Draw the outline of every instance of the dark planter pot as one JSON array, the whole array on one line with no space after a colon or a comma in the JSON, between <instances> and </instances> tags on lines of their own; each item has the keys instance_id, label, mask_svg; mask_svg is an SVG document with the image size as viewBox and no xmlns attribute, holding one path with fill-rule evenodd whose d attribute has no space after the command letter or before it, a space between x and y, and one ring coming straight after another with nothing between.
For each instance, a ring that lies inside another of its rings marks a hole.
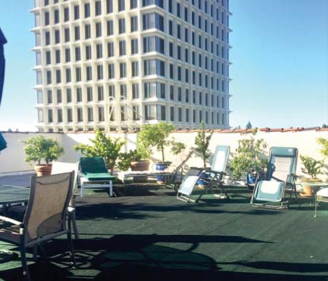
<instances>
[{"instance_id":1,"label":"dark planter pot","mask_svg":"<svg viewBox=\"0 0 328 281\"><path fill-rule=\"evenodd\" d=\"M158 171L163 171L173 162L158 162L160 163L156 163L156 168L154 168ZM164 184L165 182L167 177L163 176L157 176L157 182L160 184Z\"/></svg>"},{"instance_id":2,"label":"dark planter pot","mask_svg":"<svg viewBox=\"0 0 328 281\"><path fill-rule=\"evenodd\" d=\"M34 168L37 174L37 176L40 176L51 175L52 165L35 165L35 167Z\"/></svg>"},{"instance_id":3,"label":"dark planter pot","mask_svg":"<svg viewBox=\"0 0 328 281\"><path fill-rule=\"evenodd\" d=\"M208 185L208 181L205 181L210 178L210 175L208 173L202 172L201 171L200 177L201 177L197 182L198 186L202 188L204 188Z\"/></svg>"},{"instance_id":4,"label":"dark planter pot","mask_svg":"<svg viewBox=\"0 0 328 281\"><path fill-rule=\"evenodd\" d=\"M146 161L134 161L130 163L131 169L133 171L148 171L149 169L149 161L145 160ZM143 182L147 181L148 177L146 176L139 176L137 177L133 177L134 182Z\"/></svg>"}]
</instances>

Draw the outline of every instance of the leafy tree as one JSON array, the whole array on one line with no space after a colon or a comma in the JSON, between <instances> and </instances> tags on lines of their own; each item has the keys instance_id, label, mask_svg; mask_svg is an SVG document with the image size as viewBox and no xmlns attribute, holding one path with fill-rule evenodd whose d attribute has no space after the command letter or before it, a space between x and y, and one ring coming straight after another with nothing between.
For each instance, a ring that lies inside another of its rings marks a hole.
<instances>
[{"instance_id":1,"label":"leafy tree","mask_svg":"<svg viewBox=\"0 0 328 281\"><path fill-rule=\"evenodd\" d=\"M32 137L22 142L25 144L24 151L27 157L25 159L26 162L33 162L31 161L37 162L39 166L43 159L46 163L48 166L52 161L57 159L64 153L64 149L60 146L57 140L52 138L46 138L40 135L38 136Z\"/></svg>"},{"instance_id":2,"label":"leafy tree","mask_svg":"<svg viewBox=\"0 0 328 281\"><path fill-rule=\"evenodd\" d=\"M328 125L324 124L323 123L322 128L328 128Z\"/></svg>"},{"instance_id":3,"label":"leafy tree","mask_svg":"<svg viewBox=\"0 0 328 281\"><path fill-rule=\"evenodd\" d=\"M125 158L125 153L120 152L122 146L127 142L118 138L112 138L109 136L107 137L104 132L98 130L96 133L95 139L89 139L92 145L80 144L73 146L74 150L79 151L84 155L88 157L102 156L104 158L108 168L113 172L114 168L118 164L117 160L121 158L124 160ZM125 166L122 164L121 168Z\"/></svg>"},{"instance_id":4,"label":"leafy tree","mask_svg":"<svg viewBox=\"0 0 328 281\"><path fill-rule=\"evenodd\" d=\"M232 177L235 179L239 179L246 175L247 172L254 171L263 171L266 167L268 161L263 158L264 150L267 146L267 145L263 139L255 140L253 137L249 139L243 139L238 141L238 147L235 152L232 160L229 167L232 172Z\"/></svg>"},{"instance_id":5,"label":"leafy tree","mask_svg":"<svg viewBox=\"0 0 328 281\"><path fill-rule=\"evenodd\" d=\"M322 161L315 160L314 158L308 156L304 156L300 155L300 158L305 168L302 168L302 171L305 173L310 175L312 179L315 179L317 175L321 173L321 169L323 165Z\"/></svg>"},{"instance_id":6,"label":"leafy tree","mask_svg":"<svg viewBox=\"0 0 328 281\"><path fill-rule=\"evenodd\" d=\"M205 130L205 125L203 120L201 123L201 131L199 132L198 133L195 139L195 143L196 147L195 149L196 153L200 154L201 157L203 161L203 168L206 169L206 161L210 156L211 155L208 149L211 138L213 134L213 131L211 131L207 136Z\"/></svg>"},{"instance_id":7,"label":"leafy tree","mask_svg":"<svg viewBox=\"0 0 328 281\"><path fill-rule=\"evenodd\" d=\"M152 152L152 148L154 147L161 152L162 160L163 164L165 161L164 150L166 146L172 146L172 152L181 151L180 149L185 147L184 144L176 142L168 139L169 135L173 132L175 128L173 124L164 122L159 122L158 124L150 125L143 125L140 132L139 132L137 141L138 149L143 155L145 157L149 158ZM178 145L178 147L175 146Z\"/></svg>"},{"instance_id":8,"label":"leafy tree","mask_svg":"<svg viewBox=\"0 0 328 281\"><path fill-rule=\"evenodd\" d=\"M321 144L322 147L320 151L321 153L324 157L324 158L328 158L328 139L322 138L318 138L317 142L320 144Z\"/></svg>"}]
</instances>

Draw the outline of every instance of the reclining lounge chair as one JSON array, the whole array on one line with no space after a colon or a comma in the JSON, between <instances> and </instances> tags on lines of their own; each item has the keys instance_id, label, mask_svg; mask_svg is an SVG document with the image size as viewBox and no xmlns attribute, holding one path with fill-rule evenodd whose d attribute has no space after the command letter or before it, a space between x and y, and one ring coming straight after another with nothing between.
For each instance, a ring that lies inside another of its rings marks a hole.
<instances>
[{"instance_id":1,"label":"reclining lounge chair","mask_svg":"<svg viewBox=\"0 0 328 281\"><path fill-rule=\"evenodd\" d=\"M177 192L177 199L188 202L192 201L197 203L205 193L209 190L213 193L213 187L217 187L221 189L221 193L224 193L225 198L229 199L229 197L223 186L223 178L226 173L225 172L228 160L230 148L229 146L222 146L220 145L216 147L214 155L212 162L211 168L207 169L198 168L192 167L184 178ZM192 192L201 178L206 182L206 187L202 191L196 200L191 199ZM204 174L210 175L208 178L203 178Z\"/></svg>"},{"instance_id":2,"label":"reclining lounge chair","mask_svg":"<svg viewBox=\"0 0 328 281\"><path fill-rule=\"evenodd\" d=\"M81 157L79 163L80 175L81 193L81 197L84 197L84 190L87 188L109 188L109 195L113 197L113 192L112 181L116 178L109 174L104 160L102 157Z\"/></svg>"},{"instance_id":3,"label":"reclining lounge chair","mask_svg":"<svg viewBox=\"0 0 328 281\"><path fill-rule=\"evenodd\" d=\"M292 196L295 195L295 201L297 201L296 185L295 182L296 177L295 172L296 172L298 152L297 148L289 147L271 147L265 180L256 180L250 204L255 207L263 207L276 209L280 209L284 208L286 203L288 208ZM286 191L290 192L289 200L285 198Z\"/></svg>"}]
</instances>

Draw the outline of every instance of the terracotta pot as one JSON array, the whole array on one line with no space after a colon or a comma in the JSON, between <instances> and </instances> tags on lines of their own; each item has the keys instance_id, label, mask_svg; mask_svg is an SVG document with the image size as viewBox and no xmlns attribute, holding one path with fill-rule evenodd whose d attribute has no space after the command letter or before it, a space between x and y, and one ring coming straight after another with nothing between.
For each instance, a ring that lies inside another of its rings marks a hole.
<instances>
[{"instance_id":1,"label":"terracotta pot","mask_svg":"<svg viewBox=\"0 0 328 281\"><path fill-rule=\"evenodd\" d=\"M303 186L303 192L299 194L303 197L309 197L313 196L313 191L311 186Z\"/></svg>"},{"instance_id":2,"label":"terracotta pot","mask_svg":"<svg viewBox=\"0 0 328 281\"><path fill-rule=\"evenodd\" d=\"M53 165L35 165L35 167L34 168L37 174L37 176L42 176L49 175L51 174L52 166Z\"/></svg>"},{"instance_id":3,"label":"terracotta pot","mask_svg":"<svg viewBox=\"0 0 328 281\"><path fill-rule=\"evenodd\" d=\"M149 166L150 162L147 160L143 160L145 161L134 161L130 163L131 169L133 171L147 171L149 170ZM133 177L134 182L143 182L147 181L148 177L146 176L139 176L137 177Z\"/></svg>"}]
</instances>

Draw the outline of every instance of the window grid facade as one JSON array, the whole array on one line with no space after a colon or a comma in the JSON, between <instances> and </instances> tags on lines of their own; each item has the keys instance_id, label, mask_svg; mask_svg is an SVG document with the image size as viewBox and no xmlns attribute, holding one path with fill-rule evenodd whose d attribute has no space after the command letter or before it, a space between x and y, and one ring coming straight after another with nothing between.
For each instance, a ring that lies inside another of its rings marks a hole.
<instances>
[{"instance_id":1,"label":"window grid facade","mask_svg":"<svg viewBox=\"0 0 328 281\"><path fill-rule=\"evenodd\" d=\"M85 0L67 1L39 0L33 10L35 17L35 28L31 31L35 34L36 72L36 80L38 125L39 131L56 131L111 130L134 123L156 123L160 121L171 121L179 128L199 128L202 119L208 128L229 128L229 51L230 47L229 42L229 0L163 1L159 0L137 1L120 1L114 0L98 1ZM149 90L149 85L161 85L159 91L157 86L155 95L151 94L155 90ZM152 5L151 10L142 8ZM90 101L90 91L94 95ZM125 108L122 116L121 108Z\"/></svg>"}]
</instances>

